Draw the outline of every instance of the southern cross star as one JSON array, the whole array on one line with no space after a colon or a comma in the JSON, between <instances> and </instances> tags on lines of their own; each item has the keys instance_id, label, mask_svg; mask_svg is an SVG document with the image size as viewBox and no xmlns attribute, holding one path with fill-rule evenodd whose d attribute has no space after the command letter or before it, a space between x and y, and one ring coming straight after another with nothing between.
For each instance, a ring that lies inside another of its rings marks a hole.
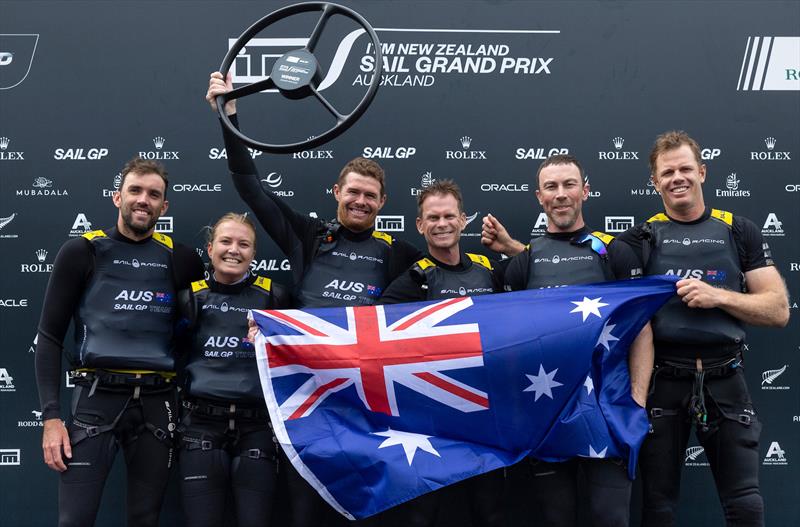
<instances>
[{"instance_id":1,"label":"southern cross star","mask_svg":"<svg viewBox=\"0 0 800 527\"><path fill-rule=\"evenodd\" d=\"M594 389L593 380L590 375L588 375L583 385L587 390L587 395L591 394L592 390Z\"/></svg>"},{"instance_id":2,"label":"southern cross star","mask_svg":"<svg viewBox=\"0 0 800 527\"><path fill-rule=\"evenodd\" d=\"M605 458L608 447L603 448L600 452L598 452L594 449L592 445L590 443L589 448L589 457L592 458Z\"/></svg>"},{"instance_id":3,"label":"southern cross star","mask_svg":"<svg viewBox=\"0 0 800 527\"><path fill-rule=\"evenodd\" d=\"M582 301L572 301L577 307L573 309L570 313L580 312L582 315L584 323L590 313L602 318L599 309L601 307L608 306L608 304L600 302L602 297L591 299L584 297Z\"/></svg>"},{"instance_id":4,"label":"southern cross star","mask_svg":"<svg viewBox=\"0 0 800 527\"><path fill-rule=\"evenodd\" d=\"M563 385L553 379L558 370L557 368L549 373L545 371L541 363L538 375L531 375L525 374L532 384L523 390L524 392L535 391L535 403L543 395L545 395L552 399L553 398L551 389Z\"/></svg>"},{"instance_id":5,"label":"southern cross star","mask_svg":"<svg viewBox=\"0 0 800 527\"><path fill-rule=\"evenodd\" d=\"M428 438L432 436L393 430L390 428L383 432L374 432L371 434L380 436L387 437L379 446L378 448L400 445L404 450L409 466L411 465L417 449L423 450L439 457L441 457L431 444Z\"/></svg>"},{"instance_id":6,"label":"southern cross star","mask_svg":"<svg viewBox=\"0 0 800 527\"><path fill-rule=\"evenodd\" d=\"M619 339L611 334L611 331L617 326L614 324L609 324L607 321L602 330L602 332L596 344L597 345L601 344L607 349L605 350L610 350L610 343L614 341L618 341Z\"/></svg>"}]
</instances>

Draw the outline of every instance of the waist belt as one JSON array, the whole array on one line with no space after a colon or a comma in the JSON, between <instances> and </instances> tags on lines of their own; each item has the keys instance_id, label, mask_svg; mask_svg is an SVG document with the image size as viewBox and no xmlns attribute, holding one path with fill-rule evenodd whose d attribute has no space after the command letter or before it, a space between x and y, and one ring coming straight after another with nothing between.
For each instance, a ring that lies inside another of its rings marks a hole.
<instances>
[{"instance_id":1,"label":"waist belt","mask_svg":"<svg viewBox=\"0 0 800 527\"><path fill-rule=\"evenodd\" d=\"M737 352L733 356L721 359L704 360L699 358L694 360L665 358L656 359L654 367L654 371L658 374L679 377L693 377L697 372L701 372L707 377L726 377L734 374L742 365L743 360L741 352Z\"/></svg>"},{"instance_id":2,"label":"waist belt","mask_svg":"<svg viewBox=\"0 0 800 527\"><path fill-rule=\"evenodd\" d=\"M234 403L227 405L216 404L202 399L195 399L191 400L182 400L182 406L190 410L194 413L212 417L236 418L245 419L268 419L269 415L265 407L242 406Z\"/></svg>"},{"instance_id":3,"label":"waist belt","mask_svg":"<svg viewBox=\"0 0 800 527\"><path fill-rule=\"evenodd\" d=\"M142 388L146 391L161 391L173 388L174 384L175 372L107 370L88 368L81 368L69 372L70 380L76 383L92 386L88 395L92 396L98 387L112 389L133 387L135 392L134 398L138 398L139 393Z\"/></svg>"},{"instance_id":4,"label":"waist belt","mask_svg":"<svg viewBox=\"0 0 800 527\"><path fill-rule=\"evenodd\" d=\"M651 394L654 389L657 375L665 375L675 377L686 377L693 378L692 391L688 406L688 412L698 428L705 432L709 431L708 414L705 402L705 389L704 382L706 377L728 377L735 374L742 365L742 354L736 352L735 356L723 359L711 360L703 360L698 358L692 363L686 360L658 359L654 367L653 380L651 388ZM676 415L678 410L667 410L660 408L650 408L650 414L652 418L658 418L667 415ZM750 425L750 416L743 414L737 419L745 425Z\"/></svg>"}]
</instances>

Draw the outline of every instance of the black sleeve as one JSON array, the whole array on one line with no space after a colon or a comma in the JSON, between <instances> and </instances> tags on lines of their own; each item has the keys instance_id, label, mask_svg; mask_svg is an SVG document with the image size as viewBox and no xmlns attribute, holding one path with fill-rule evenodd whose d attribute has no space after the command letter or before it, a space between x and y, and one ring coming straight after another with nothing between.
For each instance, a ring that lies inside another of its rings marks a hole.
<instances>
[{"instance_id":1,"label":"black sleeve","mask_svg":"<svg viewBox=\"0 0 800 527\"><path fill-rule=\"evenodd\" d=\"M504 282L505 290L514 291L525 290L527 286L528 276L528 272L530 257L530 249L528 248L509 259L504 275Z\"/></svg>"},{"instance_id":2,"label":"black sleeve","mask_svg":"<svg viewBox=\"0 0 800 527\"><path fill-rule=\"evenodd\" d=\"M173 254L173 273L176 289L179 290L190 288L192 282L204 279L205 275L205 267L199 255L192 249L180 243L174 245Z\"/></svg>"},{"instance_id":3,"label":"black sleeve","mask_svg":"<svg viewBox=\"0 0 800 527\"><path fill-rule=\"evenodd\" d=\"M271 309L286 309L291 307L291 302L289 289L281 284L272 281L271 292Z\"/></svg>"},{"instance_id":4,"label":"black sleeve","mask_svg":"<svg viewBox=\"0 0 800 527\"><path fill-rule=\"evenodd\" d=\"M608 254L612 270L614 275L617 280L623 280L641 277L643 273L640 261L636 256L630 245L615 239L608 246Z\"/></svg>"},{"instance_id":5,"label":"black sleeve","mask_svg":"<svg viewBox=\"0 0 800 527\"><path fill-rule=\"evenodd\" d=\"M734 216L733 225L733 234L736 244L740 262L742 267L742 273L763 267L774 266L770 246L765 242L761 233L757 226L750 220L744 217Z\"/></svg>"},{"instance_id":6,"label":"black sleeve","mask_svg":"<svg viewBox=\"0 0 800 527\"><path fill-rule=\"evenodd\" d=\"M60 412L59 391L61 380L61 358L63 347L63 341L93 269L93 255L90 243L85 238L76 238L65 243L59 251L54 262L53 270L48 283L38 328L37 342L35 356L36 379L43 419L59 418Z\"/></svg>"},{"instance_id":7,"label":"black sleeve","mask_svg":"<svg viewBox=\"0 0 800 527\"><path fill-rule=\"evenodd\" d=\"M179 290L177 296L178 323L177 326L180 331L194 331L197 318L197 305L194 294L190 288Z\"/></svg>"},{"instance_id":8,"label":"black sleeve","mask_svg":"<svg viewBox=\"0 0 800 527\"><path fill-rule=\"evenodd\" d=\"M393 240L388 272L389 274L387 282L391 282L401 276L417 261L425 257L424 253L412 245L402 240Z\"/></svg>"},{"instance_id":9,"label":"black sleeve","mask_svg":"<svg viewBox=\"0 0 800 527\"><path fill-rule=\"evenodd\" d=\"M503 291L503 287L505 283L505 274L508 268L511 258L496 259L490 259L493 269L493 278L497 283L499 287L498 291Z\"/></svg>"},{"instance_id":10,"label":"black sleeve","mask_svg":"<svg viewBox=\"0 0 800 527\"><path fill-rule=\"evenodd\" d=\"M410 270L395 278L383 293L378 302L380 304L394 304L423 301L427 299L427 295L421 284L415 280Z\"/></svg>"},{"instance_id":11,"label":"black sleeve","mask_svg":"<svg viewBox=\"0 0 800 527\"><path fill-rule=\"evenodd\" d=\"M261 225L289 260L295 282L299 283L307 263L313 256L315 239L324 227L324 222L296 212L279 198L262 187L255 165L245 145L223 125L223 136L227 154L229 167L234 185L239 195L251 209ZM230 117L232 122L238 128L238 121L235 114Z\"/></svg>"},{"instance_id":12,"label":"black sleeve","mask_svg":"<svg viewBox=\"0 0 800 527\"><path fill-rule=\"evenodd\" d=\"M630 228L615 238L615 242L621 242L629 246L632 250L634 256L638 261L638 267L643 269L643 244L645 243L644 236L644 223Z\"/></svg>"}]
</instances>

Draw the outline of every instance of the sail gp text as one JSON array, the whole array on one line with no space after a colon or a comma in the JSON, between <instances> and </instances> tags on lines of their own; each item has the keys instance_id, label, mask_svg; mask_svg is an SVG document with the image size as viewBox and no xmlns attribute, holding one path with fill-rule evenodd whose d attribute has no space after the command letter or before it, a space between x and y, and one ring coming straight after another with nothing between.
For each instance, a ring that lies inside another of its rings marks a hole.
<instances>
[{"instance_id":1,"label":"sail gp text","mask_svg":"<svg viewBox=\"0 0 800 527\"><path fill-rule=\"evenodd\" d=\"M436 74L483 74L550 75L554 58L528 57L510 57L510 46L503 44L459 44L382 42L381 47L383 55L383 71L380 84L391 86L432 86L435 82ZM368 85L371 81L375 66L375 58L372 54L372 43L366 45L366 54L361 58L360 69L363 73L356 76L353 85Z\"/></svg>"}]
</instances>

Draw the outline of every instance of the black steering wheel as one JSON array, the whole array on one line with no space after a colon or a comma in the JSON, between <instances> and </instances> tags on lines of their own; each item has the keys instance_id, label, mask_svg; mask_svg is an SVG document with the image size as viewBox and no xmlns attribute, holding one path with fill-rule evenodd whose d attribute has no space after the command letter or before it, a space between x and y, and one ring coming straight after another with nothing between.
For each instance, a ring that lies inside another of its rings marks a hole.
<instances>
[{"instance_id":1,"label":"black steering wheel","mask_svg":"<svg viewBox=\"0 0 800 527\"><path fill-rule=\"evenodd\" d=\"M238 54L255 35L276 22L296 14L317 11L322 12L304 48L287 52L276 61L268 78L233 90L216 98L217 110L224 125L243 142L254 149L274 153L291 153L314 148L328 142L344 132L364 113L376 94L380 81L382 70L381 45L373 28L360 14L345 6L328 2L304 2L279 9L263 17L244 32L229 50L219 70L225 78L231 65ZM371 40L375 67L371 81L362 99L350 113L344 114L338 111L317 89L323 76L319 63L313 53L328 19L335 14L344 15L359 24ZM234 127L224 110L226 102L266 90L275 88L288 99L300 99L313 95L337 121L333 127L307 140L293 143L273 144L256 141L246 136Z\"/></svg>"}]
</instances>

